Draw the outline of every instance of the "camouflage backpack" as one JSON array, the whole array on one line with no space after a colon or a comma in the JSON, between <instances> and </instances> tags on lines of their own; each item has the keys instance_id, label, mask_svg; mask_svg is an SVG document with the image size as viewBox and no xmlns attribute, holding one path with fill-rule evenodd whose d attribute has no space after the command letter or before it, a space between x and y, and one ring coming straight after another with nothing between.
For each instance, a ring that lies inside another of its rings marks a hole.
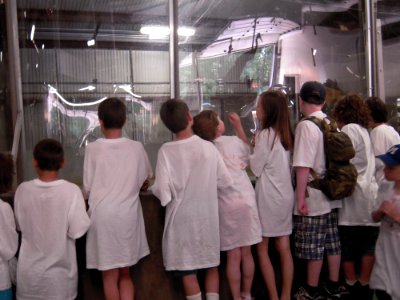
<instances>
[{"instance_id":1,"label":"camouflage backpack","mask_svg":"<svg viewBox=\"0 0 400 300\"><path fill-rule=\"evenodd\" d=\"M330 122L329 124L324 120L319 119L315 117L310 117L305 119L311 121L319 127L323 134L325 156L326 158L326 171L323 178L319 178L314 170L311 170L311 174L314 179L308 184L309 186L320 190L326 195L329 200L338 200L350 196L354 191L357 180L358 173L354 165L349 162L355 155L355 151L351 141L348 135L338 129L336 122L333 119L327 118Z\"/></svg>"}]
</instances>

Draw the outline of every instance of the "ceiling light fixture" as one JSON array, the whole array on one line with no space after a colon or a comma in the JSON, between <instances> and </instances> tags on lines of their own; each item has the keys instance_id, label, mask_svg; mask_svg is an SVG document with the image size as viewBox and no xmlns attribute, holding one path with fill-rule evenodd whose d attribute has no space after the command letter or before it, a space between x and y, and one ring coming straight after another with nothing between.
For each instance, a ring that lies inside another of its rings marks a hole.
<instances>
[{"instance_id":1,"label":"ceiling light fixture","mask_svg":"<svg viewBox=\"0 0 400 300\"><path fill-rule=\"evenodd\" d=\"M95 39L93 38L87 41L87 45L90 47L95 45Z\"/></svg>"},{"instance_id":2,"label":"ceiling light fixture","mask_svg":"<svg viewBox=\"0 0 400 300\"><path fill-rule=\"evenodd\" d=\"M177 32L179 36L189 37L194 35L195 33L195 29L192 27L187 27L183 26L185 27L179 27Z\"/></svg>"},{"instance_id":3,"label":"ceiling light fixture","mask_svg":"<svg viewBox=\"0 0 400 300\"><path fill-rule=\"evenodd\" d=\"M170 34L170 30L168 26L156 25L146 25L141 27L140 32L143 34L149 35L149 39L161 39L165 38ZM195 33L195 29L192 27L183 26L178 28L177 32L179 36L188 37L193 36Z\"/></svg>"}]
</instances>

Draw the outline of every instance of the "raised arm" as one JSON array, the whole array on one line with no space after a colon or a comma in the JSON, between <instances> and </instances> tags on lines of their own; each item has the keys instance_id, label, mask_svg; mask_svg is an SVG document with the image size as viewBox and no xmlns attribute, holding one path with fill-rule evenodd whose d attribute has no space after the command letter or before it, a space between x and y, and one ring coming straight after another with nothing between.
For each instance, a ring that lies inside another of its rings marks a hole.
<instances>
[{"instance_id":1,"label":"raised arm","mask_svg":"<svg viewBox=\"0 0 400 300\"><path fill-rule=\"evenodd\" d=\"M248 144L250 144L250 143L244 131L240 118L237 113L233 112L231 112L228 114L228 118L230 122L234 128L237 136L239 138L244 142Z\"/></svg>"}]
</instances>

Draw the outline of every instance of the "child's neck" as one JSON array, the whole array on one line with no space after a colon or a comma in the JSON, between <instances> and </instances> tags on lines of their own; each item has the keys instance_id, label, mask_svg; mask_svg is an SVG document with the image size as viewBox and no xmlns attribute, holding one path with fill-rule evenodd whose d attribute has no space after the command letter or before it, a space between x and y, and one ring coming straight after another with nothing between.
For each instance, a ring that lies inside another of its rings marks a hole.
<instances>
[{"instance_id":1,"label":"child's neck","mask_svg":"<svg viewBox=\"0 0 400 300\"><path fill-rule=\"evenodd\" d=\"M38 178L42 181L47 182L55 181L59 179L58 172L58 171L39 170L38 170L37 171Z\"/></svg>"},{"instance_id":2,"label":"child's neck","mask_svg":"<svg viewBox=\"0 0 400 300\"><path fill-rule=\"evenodd\" d=\"M122 129L103 129L103 134L106 139L114 139L121 138L122 136Z\"/></svg>"},{"instance_id":3,"label":"child's neck","mask_svg":"<svg viewBox=\"0 0 400 300\"><path fill-rule=\"evenodd\" d=\"M395 181L394 188L395 193L399 195L400 195L400 181Z\"/></svg>"},{"instance_id":4,"label":"child's neck","mask_svg":"<svg viewBox=\"0 0 400 300\"><path fill-rule=\"evenodd\" d=\"M187 128L177 133L176 134L174 140L176 141L186 139L191 137L192 135L193 137L193 132L191 128Z\"/></svg>"}]
</instances>

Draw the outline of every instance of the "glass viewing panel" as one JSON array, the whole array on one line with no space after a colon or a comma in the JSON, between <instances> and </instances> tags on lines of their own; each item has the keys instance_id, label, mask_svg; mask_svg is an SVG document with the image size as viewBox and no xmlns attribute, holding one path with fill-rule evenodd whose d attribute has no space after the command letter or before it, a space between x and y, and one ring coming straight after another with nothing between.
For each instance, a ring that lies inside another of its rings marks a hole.
<instances>
[{"instance_id":1,"label":"glass viewing panel","mask_svg":"<svg viewBox=\"0 0 400 300\"><path fill-rule=\"evenodd\" d=\"M18 0L18 13L26 141L25 161L27 166L31 160L33 146L41 139L51 137L61 141L65 149L67 162L63 176L81 185L83 159L85 146L101 136L97 115L98 104L107 97L118 97L124 100L127 107L127 121L124 127L124 136L143 142L154 166L156 156L156 152L162 142L170 139L170 135L158 119L159 104L170 96L169 73L169 32L160 34L162 28L168 26L168 0L134 1L56 1L58 2ZM28 179L35 176L32 167L25 170L24 178ZM146 25L157 26L156 34L145 30Z\"/></svg>"},{"instance_id":2,"label":"glass viewing panel","mask_svg":"<svg viewBox=\"0 0 400 300\"><path fill-rule=\"evenodd\" d=\"M399 50L400 44L400 1L392 1L390 2L377 2L377 17L378 37L377 35L378 70L380 74L379 89L379 94L381 98L385 100L389 113L389 124L396 128L399 132L400 98L400 87L398 79L400 59L400 54Z\"/></svg>"},{"instance_id":3,"label":"glass viewing panel","mask_svg":"<svg viewBox=\"0 0 400 300\"><path fill-rule=\"evenodd\" d=\"M128 118L124 135L143 142L154 167L158 148L163 142L171 139L171 135L161 123L158 114L160 103L170 96L168 0L150 0L118 1L114 0L62 1L43 1L17 0L26 144L25 162L30 162L33 145L42 138L53 137L61 141L66 149L68 163L63 176L80 184L84 146L100 136L96 113L98 102L105 97L116 96L125 100L128 108ZM268 1L248 0L178 1L178 26L180 97L186 101L194 114L205 108L215 109L226 122L226 112L235 111L241 116L246 132L250 136L255 127L253 116L258 94L270 88L280 89L288 95L288 104L294 125L299 118L298 95L301 84L312 79L324 83L327 89L327 113L342 94L351 92L366 96L365 29L365 16L364 1L272 0ZM382 26L382 38L378 42L379 57L384 80L379 83L380 90L396 112L399 94L396 82L398 55L397 47L399 31L399 5L391 1L377 1L378 20ZM34 177L32 168L26 170L25 179ZM232 128L227 124L227 134L233 134ZM0 73L5 71L0 62Z\"/></svg>"},{"instance_id":4,"label":"glass viewing panel","mask_svg":"<svg viewBox=\"0 0 400 300\"><path fill-rule=\"evenodd\" d=\"M8 66L6 56L7 58L7 47L6 49L7 41L6 31L5 8L5 4L1 2L0 7L0 152L8 152L11 150L12 140L11 142L12 128L11 112L9 102L7 102L8 94L9 90L7 89L8 81L8 72L7 70Z\"/></svg>"},{"instance_id":5,"label":"glass viewing panel","mask_svg":"<svg viewBox=\"0 0 400 300\"><path fill-rule=\"evenodd\" d=\"M288 95L288 103L294 124L299 119L297 100L301 84L310 80L316 80L324 83L327 89L328 112L336 99L342 94L350 92L361 93L366 92L363 26L364 20L360 19L362 8L358 1L318 1L261 1L219 0L201 4L190 1L179 1L179 25L195 28L194 35L180 42L180 83L181 97L187 101L195 113L203 109L215 109L226 122L226 112L236 111L242 118L246 133L250 136L254 128L253 114L259 94L270 88L279 89ZM233 134L232 126L227 126L227 134Z\"/></svg>"}]
</instances>

